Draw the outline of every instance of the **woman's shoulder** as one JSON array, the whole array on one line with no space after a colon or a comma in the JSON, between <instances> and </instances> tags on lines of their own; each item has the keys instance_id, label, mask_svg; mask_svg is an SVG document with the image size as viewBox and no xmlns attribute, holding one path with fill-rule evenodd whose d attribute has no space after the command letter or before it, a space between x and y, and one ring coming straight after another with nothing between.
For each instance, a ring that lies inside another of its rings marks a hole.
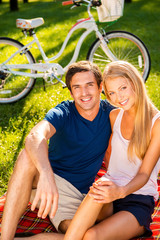
<instances>
[{"instance_id":1,"label":"woman's shoulder","mask_svg":"<svg viewBox=\"0 0 160 240\"><path fill-rule=\"evenodd\" d=\"M152 134L156 135L160 135L160 111L156 111L154 114L152 121Z\"/></svg>"},{"instance_id":2,"label":"woman's shoulder","mask_svg":"<svg viewBox=\"0 0 160 240\"><path fill-rule=\"evenodd\" d=\"M121 110L122 109L116 108L118 109L114 109L110 112L110 116L111 128L113 129L114 124L116 119L118 115Z\"/></svg>"},{"instance_id":3,"label":"woman's shoulder","mask_svg":"<svg viewBox=\"0 0 160 240\"><path fill-rule=\"evenodd\" d=\"M153 125L153 127L157 127L160 126L160 111L157 111L154 115L152 119Z\"/></svg>"}]
</instances>

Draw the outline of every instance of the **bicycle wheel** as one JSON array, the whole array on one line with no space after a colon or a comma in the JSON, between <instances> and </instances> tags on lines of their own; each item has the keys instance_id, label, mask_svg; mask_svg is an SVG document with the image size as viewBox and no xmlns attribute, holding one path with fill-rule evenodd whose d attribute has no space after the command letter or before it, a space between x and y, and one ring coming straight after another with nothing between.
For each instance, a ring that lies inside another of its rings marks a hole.
<instances>
[{"instance_id":1,"label":"bicycle wheel","mask_svg":"<svg viewBox=\"0 0 160 240\"><path fill-rule=\"evenodd\" d=\"M142 75L145 82L146 81L148 77L150 70L151 64L149 52L143 42L136 36L128 32L122 31L114 31L106 33L105 33L104 37L110 50L118 60L123 60L128 62L135 66L139 71ZM101 47L99 38L98 40L97 38L90 48L88 52L87 59L97 64L102 71L103 71L107 63L111 62L111 61L107 55L104 52Z\"/></svg>"},{"instance_id":2,"label":"bicycle wheel","mask_svg":"<svg viewBox=\"0 0 160 240\"><path fill-rule=\"evenodd\" d=\"M27 76L14 75L11 71L9 74L4 72L0 66L0 103L12 103L17 101L23 98L30 92L34 85L35 81L35 79ZM11 55L12 55L19 49L23 47L23 46L24 45L17 41L10 38L2 37L0 39L0 65L1 63L5 69L5 65L3 65L7 59L9 59ZM24 64L35 63L35 60L30 51L26 50L22 52L21 52L10 59L7 63L8 64ZM30 72L35 73L35 71L31 70L18 69L14 69L17 71Z\"/></svg>"}]
</instances>

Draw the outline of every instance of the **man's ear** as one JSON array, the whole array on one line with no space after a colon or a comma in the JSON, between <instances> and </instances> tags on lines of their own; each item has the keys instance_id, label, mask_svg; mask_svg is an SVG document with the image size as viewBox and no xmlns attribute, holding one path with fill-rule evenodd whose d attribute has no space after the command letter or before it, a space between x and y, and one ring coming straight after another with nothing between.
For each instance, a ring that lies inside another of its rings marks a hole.
<instances>
[{"instance_id":1,"label":"man's ear","mask_svg":"<svg viewBox=\"0 0 160 240\"><path fill-rule=\"evenodd\" d=\"M99 88L100 92L102 92L103 87L103 83L101 81Z\"/></svg>"},{"instance_id":2,"label":"man's ear","mask_svg":"<svg viewBox=\"0 0 160 240\"><path fill-rule=\"evenodd\" d=\"M73 99L73 95L71 90L69 90L71 96Z\"/></svg>"}]
</instances>

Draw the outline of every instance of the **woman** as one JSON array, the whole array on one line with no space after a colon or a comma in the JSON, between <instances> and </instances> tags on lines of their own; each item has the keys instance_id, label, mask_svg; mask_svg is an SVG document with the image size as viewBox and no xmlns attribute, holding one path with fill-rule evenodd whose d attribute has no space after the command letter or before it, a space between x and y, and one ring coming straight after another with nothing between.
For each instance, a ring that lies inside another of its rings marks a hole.
<instances>
[{"instance_id":1,"label":"woman","mask_svg":"<svg viewBox=\"0 0 160 240\"><path fill-rule=\"evenodd\" d=\"M110 120L113 134L111 142L111 153L108 168L106 173L101 179L94 183L75 215L65 236L64 240L113 240L121 240L130 239L142 235L151 235L152 233L149 227L151 220L151 214L153 213L155 201L158 199L157 182L157 176L160 169L160 113L152 103L147 96L143 80L137 69L127 62L121 61L117 61L107 65L103 75L103 84L106 96L110 103L118 107L110 112Z\"/></svg>"}]
</instances>

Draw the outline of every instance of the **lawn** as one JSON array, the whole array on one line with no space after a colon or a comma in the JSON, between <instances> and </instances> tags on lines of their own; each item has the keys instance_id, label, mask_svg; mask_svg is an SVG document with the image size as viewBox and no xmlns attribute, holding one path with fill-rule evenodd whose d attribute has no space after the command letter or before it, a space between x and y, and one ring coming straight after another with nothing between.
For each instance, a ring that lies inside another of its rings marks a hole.
<instances>
[{"instance_id":1,"label":"lawn","mask_svg":"<svg viewBox=\"0 0 160 240\"><path fill-rule=\"evenodd\" d=\"M53 86L47 85L44 92L43 81L38 79L34 88L26 98L14 104L0 105L0 191L0 196L6 191L8 181L18 154L23 147L25 138L32 127L41 120L43 119L47 111L63 100L70 98L68 90L62 88L60 84ZM36 30L37 35L48 56L51 56L57 53L61 46L70 28L76 21L78 19L86 17L85 7L82 7L70 10L70 6L62 6L60 1L30 1L26 5L19 1L19 12L9 12L9 2L2 0L4 2L0 6L0 36L10 37L18 40L23 43L27 42L29 38L25 38L20 30L16 28L16 18L28 18L43 17L46 23ZM150 97L160 111L160 75L159 71L160 49L159 25L160 21L160 9L159 0L149 1L151 0L132 0L132 4L125 4L124 12L124 16L117 21L114 25L108 27L107 31L116 30L125 30L133 33L145 42L151 56L152 68L148 79L146 85L147 90ZM74 35L63 55L59 60L63 67L68 62L71 57L79 35L79 33ZM90 36L82 47L79 59L85 59L91 42L95 36ZM32 49L31 50L37 60L41 60L39 54L36 48ZM103 27L107 26L105 22L102 26ZM92 13L96 16L96 10Z\"/></svg>"}]
</instances>

